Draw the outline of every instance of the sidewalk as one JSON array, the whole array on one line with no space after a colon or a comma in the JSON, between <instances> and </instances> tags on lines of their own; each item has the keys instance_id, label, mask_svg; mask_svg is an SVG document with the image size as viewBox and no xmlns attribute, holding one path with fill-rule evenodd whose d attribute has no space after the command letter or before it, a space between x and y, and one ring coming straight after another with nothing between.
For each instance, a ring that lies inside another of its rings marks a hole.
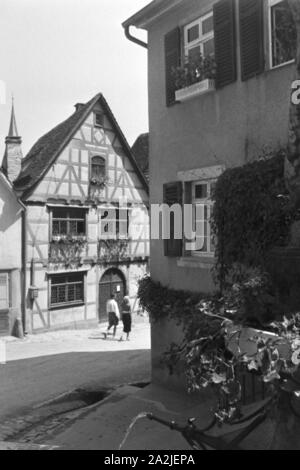
<instances>
[{"instance_id":1,"label":"sidewalk","mask_svg":"<svg viewBox=\"0 0 300 470\"><path fill-rule=\"evenodd\" d=\"M118 340L122 332L122 327L118 326L116 338L114 340L110 335L105 342L103 334L106 329L107 325L104 324L92 329L74 330L63 330L44 332L33 335L29 335L22 339L11 337L1 337L0 341L5 343L6 361L8 362L28 358L48 356L52 354L63 354L69 352L88 352L134 350L143 349L150 349L150 326L149 321L144 320L133 324L132 332L130 341L119 342Z\"/></svg>"}]
</instances>

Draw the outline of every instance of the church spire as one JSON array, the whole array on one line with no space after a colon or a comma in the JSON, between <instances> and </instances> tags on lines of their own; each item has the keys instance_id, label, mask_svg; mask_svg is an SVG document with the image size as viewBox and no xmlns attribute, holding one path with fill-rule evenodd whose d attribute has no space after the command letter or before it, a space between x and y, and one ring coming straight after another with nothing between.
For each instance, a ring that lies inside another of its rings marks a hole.
<instances>
[{"instance_id":1,"label":"church spire","mask_svg":"<svg viewBox=\"0 0 300 470\"><path fill-rule=\"evenodd\" d=\"M3 172L7 175L8 179L12 182L17 178L21 170L22 154L21 143L22 145L22 138L18 134L15 115L14 104L14 98L12 95L12 101L11 116L9 130L8 134L5 140L6 147L2 163L2 168Z\"/></svg>"},{"instance_id":2,"label":"church spire","mask_svg":"<svg viewBox=\"0 0 300 470\"><path fill-rule=\"evenodd\" d=\"M14 97L12 94L12 102L11 117L9 129L9 132L7 138L16 138L20 139L20 137L18 135L17 127L16 123L14 107Z\"/></svg>"}]
</instances>

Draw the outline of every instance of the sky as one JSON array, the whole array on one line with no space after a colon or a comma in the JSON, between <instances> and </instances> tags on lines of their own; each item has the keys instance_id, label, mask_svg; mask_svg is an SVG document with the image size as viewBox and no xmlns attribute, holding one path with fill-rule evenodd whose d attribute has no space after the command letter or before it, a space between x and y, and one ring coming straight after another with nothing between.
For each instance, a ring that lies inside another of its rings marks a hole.
<instances>
[{"instance_id":1,"label":"sky","mask_svg":"<svg viewBox=\"0 0 300 470\"><path fill-rule=\"evenodd\" d=\"M37 139L73 113L75 103L86 102L99 92L103 93L130 145L135 141L139 134L148 131L147 82L147 50L126 40L121 23L150 2L150 0L0 0L0 80L4 81L6 86L6 104L0 104L0 162L4 152L4 141L8 132L11 108L11 96L14 95L15 110L18 130L23 140L22 149L25 156ZM139 37L146 41L145 32L138 31Z\"/></svg>"}]
</instances>

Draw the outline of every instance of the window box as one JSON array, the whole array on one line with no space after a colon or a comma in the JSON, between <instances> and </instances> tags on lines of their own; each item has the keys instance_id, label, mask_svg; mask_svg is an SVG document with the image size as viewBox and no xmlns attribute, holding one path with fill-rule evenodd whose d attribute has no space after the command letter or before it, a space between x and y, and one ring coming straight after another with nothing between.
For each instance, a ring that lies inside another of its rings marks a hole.
<instances>
[{"instance_id":1,"label":"window box","mask_svg":"<svg viewBox=\"0 0 300 470\"><path fill-rule=\"evenodd\" d=\"M183 102L201 95L210 92L214 91L216 89L215 84L215 80L213 79L206 79L199 82L189 86L176 91L176 101L181 102Z\"/></svg>"}]
</instances>

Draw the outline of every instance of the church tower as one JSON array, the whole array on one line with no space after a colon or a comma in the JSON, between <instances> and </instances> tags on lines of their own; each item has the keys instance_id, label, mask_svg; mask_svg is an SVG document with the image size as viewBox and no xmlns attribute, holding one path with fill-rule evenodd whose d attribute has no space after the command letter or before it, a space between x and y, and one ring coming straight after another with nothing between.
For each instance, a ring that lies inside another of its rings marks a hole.
<instances>
[{"instance_id":1,"label":"church tower","mask_svg":"<svg viewBox=\"0 0 300 470\"><path fill-rule=\"evenodd\" d=\"M21 148L22 140L18 133L15 116L14 105L14 101L12 98L12 106L10 123L8 135L5 140L6 147L2 163L2 169L12 184L16 180L19 175L21 168L22 157L23 157Z\"/></svg>"}]
</instances>

